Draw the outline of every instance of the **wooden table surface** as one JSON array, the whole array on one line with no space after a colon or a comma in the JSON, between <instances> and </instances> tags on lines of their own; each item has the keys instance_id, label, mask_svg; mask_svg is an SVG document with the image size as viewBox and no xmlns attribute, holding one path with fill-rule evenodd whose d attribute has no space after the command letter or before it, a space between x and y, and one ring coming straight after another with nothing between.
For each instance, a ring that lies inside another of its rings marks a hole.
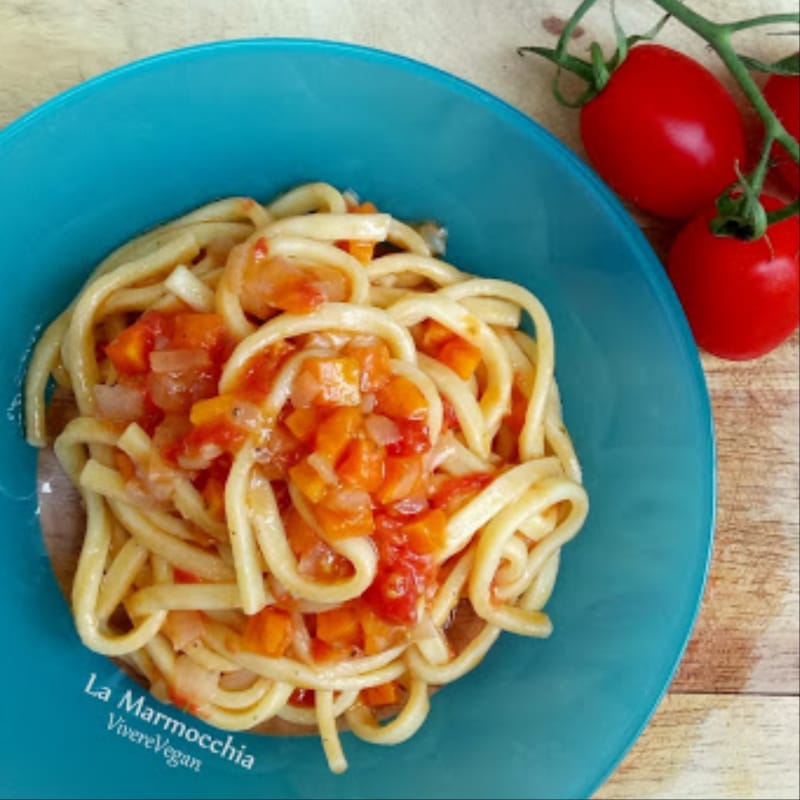
<instances>
[{"instance_id":1,"label":"wooden table surface","mask_svg":"<svg viewBox=\"0 0 800 800\"><path fill-rule=\"evenodd\" d=\"M600 798L697 798L800 797L798 758L798 404L798 335L759 362L729 363L702 356L713 404L718 442L718 520L713 561L701 613L685 657L667 695L644 734L596 796ZM343 40L382 48L432 63L484 87L524 110L582 155L575 112L557 106L548 91L552 71L543 61L516 56L516 45L554 42L553 29L576 3L567 0L226 0L0 0L0 127L56 93L102 71L152 53L202 41L253 36L297 36ZM713 17L731 19L796 8L793 0L690 0L694 8ZM722 72L722 68L697 38L672 21L660 37ZM788 52L793 43L789 37L746 34L741 49L766 61ZM629 31L645 30L659 15L645 0L617 0L620 17ZM590 14L574 46L581 47L592 38L610 42L606 5ZM673 229L654 220L638 219L660 253Z\"/></svg>"}]
</instances>

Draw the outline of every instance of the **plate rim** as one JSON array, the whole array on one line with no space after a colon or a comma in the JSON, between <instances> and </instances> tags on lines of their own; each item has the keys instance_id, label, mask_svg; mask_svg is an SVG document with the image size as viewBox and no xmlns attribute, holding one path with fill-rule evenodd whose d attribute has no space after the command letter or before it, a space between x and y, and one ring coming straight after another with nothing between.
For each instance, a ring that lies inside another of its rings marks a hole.
<instances>
[{"instance_id":1,"label":"plate rim","mask_svg":"<svg viewBox=\"0 0 800 800\"><path fill-rule=\"evenodd\" d=\"M683 358L691 388L696 396L692 406L704 437L697 447L702 459L704 519L699 521L699 557L693 566L699 571L689 597L690 603L680 628L683 632L674 656L668 660L654 684L657 688L636 713L637 722L600 769L584 777L581 796L590 797L608 780L646 728L668 691L695 627L702 603L713 553L717 516L717 487L718 479L717 446L710 395L699 352L679 301L659 259L641 230L619 199L582 158L534 118L492 92L466 79L419 59L379 48L332 39L308 37L248 37L208 41L166 50L118 65L59 92L35 106L0 129L0 160L6 146L32 126L47 120L64 106L79 102L97 89L133 74L141 74L174 63L188 64L208 56L233 55L244 50L318 51L384 65L419 76L480 104L519 130L528 138L544 143L600 197L627 240L645 278L671 326L679 353Z\"/></svg>"}]
</instances>

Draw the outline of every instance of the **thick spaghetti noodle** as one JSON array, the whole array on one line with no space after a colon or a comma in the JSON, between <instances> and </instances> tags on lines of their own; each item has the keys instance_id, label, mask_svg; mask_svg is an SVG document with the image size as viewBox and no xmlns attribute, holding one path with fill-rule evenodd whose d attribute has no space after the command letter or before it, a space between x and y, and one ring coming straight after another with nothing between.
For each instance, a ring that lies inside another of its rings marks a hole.
<instances>
[{"instance_id":1,"label":"thick spaghetti noodle","mask_svg":"<svg viewBox=\"0 0 800 800\"><path fill-rule=\"evenodd\" d=\"M544 607L557 577L561 547L580 531L588 506L575 453L563 422L554 373L554 342L549 318L537 298L517 284L469 276L438 258L424 226L412 227L325 184L308 184L263 207L252 199L232 198L207 205L121 247L101 263L73 303L49 327L39 341L26 378L27 439L36 446L46 446L45 395L50 378L73 394L78 413L55 439L56 455L83 497L87 525L71 594L76 626L86 647L122 659L146 679L156 697L172 701L221 729L252 729L273 718L318 730L332 770L346 769L337 731L342 722L365 741L389 745L410 738L426 718L430 688L452 682L476 666L503 630L543 638L552 630ZM453 617L466 612L476 624L468 640L454 635ZM535 339L519 330L523 312L533 321Z\"/></svg>"}]
</instances>

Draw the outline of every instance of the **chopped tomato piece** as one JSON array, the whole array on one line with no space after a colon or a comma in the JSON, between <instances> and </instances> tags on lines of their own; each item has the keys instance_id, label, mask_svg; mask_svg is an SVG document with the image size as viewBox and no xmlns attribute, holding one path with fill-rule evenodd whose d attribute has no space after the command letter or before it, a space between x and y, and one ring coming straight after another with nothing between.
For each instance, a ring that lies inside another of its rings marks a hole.
<instances>
[{"instance_id":1,"label":"chopped tomato piece","mask_svg":"<svg viewBox=\"0 0 800 800\"><path fill-rule=\"evenodd\" d=\"M460 427L460 423L456 414L455 408L452 402L449 399L442 397L443 415L443 423L442 432L449 430L459 431Z\"/></svg>"},{"instance_id":2,"label":"chopped tomato piece","mask_svg":"<svg viewBox=\"0 0 800 800\"><path fill-rule=\"evenodd\" d=\"M175 567L173 570L173 575L176 583L185 584L194 584L202 582L200 578L193 573Z\"/></svg>"},{"instance_id":3,"label":"chopped tomato piece","mask_svg":"<svg viewBox=\"0 0 800 800\"><path fill-rule=\"evenodd\" d=\"M376 392L391 379L390 350L384 342L379 341L375 344L366 346L360 345L348 345L345 349L345 354L354 358L358 362L361 371L360 380L360 388L363 393Z\"/></svg>"},{"instance_id":4,"label":"chopped tomato piece","mask_svg":"<svg viewBox=\"0 0 800 800\"><path fill-rule=\"evenodd\" d=\"M398 440L387 445L387 454L394 456L407 456L427 452L431 447L429 428L424 420L409 420L401 419L396 422L401 435Z\"/></svg>"},{"instance_id":5,"label":"chopped tomato piece","mask_svg":"<svg viewBox=\"0 0 800 800\"><path fill-rule=\"evenodd\" d=\"M328 485L316 469L309 464L307 460L303 460L289 468L289 475L292 481L303 494L313 503L317 503L322 500L328 489Z\"/></svg>"},{"instance_id":6,"label":"chopped tomato piece","mask_svg":"<svg viewBox=\"0 0 800 800\"><path fill-rule=\"evenodd\" d=\"M297 688L292 693L289 699L289 703L295 707L306 708L310 708L315 706L315 689Z\"/></svg>"},{"instance_id":7,"label":"chopped tomato piece","mask_svg":"<svg viewBox=\"0 0 800 800\"><path fill-rule=\"evenodd\" d=\"M491 473L480 472L447 478L436 490L431 497L431 504L436 508L441 508L447 513L451 513L459 507L471 496L475 494L492 482L495 476Z\"/></svg>"},{"instance_id":8,"label":"chopped tomato piece","mask_svg":"<svg viewBox=\"0 0 800 800\"><path fill-rule=\"evenodd\" d=\"M281 340L267 348L249 361L243 375L240 385L241 389L256 396L264 397L271 389L275 377L284 364L288 357L292 355L296 349L294 345L285 340Z\"/></svg>"},{"instance_id":9,"label":"chopped tomato piece","mask_svg":"<svg viewBox=\"0 0 800 800\"><path fill-rule=\"evenodd\" d=\"M413 521L406 523L403 527L410 549L417 553L425 554L434 552L442 548L445 543L445 533L448 517L442 509L437 508L427 511Z\"/></svg>"},{"instance_id":10,"label":"chopped tomato piece","mask_svg":"<svg viewBox=\"0 0 800 800\"><path fill-rule=\"evenodd\" d=\"M399 685L394 681L390 681L379 685L363 689L360 693L360 697L363 703L369 707L378 707L394 705L400 701L401 695Z\"/></svg>"},{"instance_id":11,"label":"chopped tomato piece","mask_svg":"<svg viewBox=\"0 0 800 800\"><path fill-rule=\"evenodd\" d=\"M248 617L242 640L242 645L244 649L274 658L283 656L290 646L292 639L292 624L290 615L286 612L272 607L266 607L256 614Z\"/></svg>"},{"instance_id":12,"label":"chopped tomato piece","mask_svg":"<svg viewBox=\"0 0 800 800\"><path fill-rule=\"evenodd\" d=\"M344 457L337 469L340 479L347 485L370 492L374 492L382 485L384 477L384 466L385 450L370 439L364 438L353 441L346 450Z\"/></svg>"},{"instance_id":13,"label":"chopped tomato piece","mask_svg":"<svg viewBox=\"0 0 800 800\"><path fill-rule=\"evenodd\" d=\"M345 653L336 649L327 643L315 637L311 642L311 649L312 657L315 662L324 663L339 660L344 657Z\"/></svg>"},{"instance_id":14,"label":"chopped tomato piece","mask_svg":"<svg viewBox=\"0 0 800 800\"><path fill-rule=\"evenodd\" d=\"M519 435L525 423L528 405L528 399L518 386L516 381L513 382L511 394L511 407L509 412L505 418L505 422L514 434Z\"/></svg>"},{"instance_id":15,"label":"chopped tomato piece","mask_svg":"<svg viewBox=\"0 0 800 800\"><path fill-rule=\"evenodd\" d=\"M354 439L362 424L362 414L358 408L348 407L334 409L318 427L315 438L315 450L327 459L334 466L350 442Z\"/></svg>"},{"instance_id":16,"label":"chopped tomato piece","mask_svg":"<svg viewBox=\"0 0 800 800\"><path fill-rule=\"evenodd\" d=\"M416 385L410 379L400 375L395 375L389 381L377 394L377 408L380 413L396 418L419 419L426 415L428 407L425 397Z\"/></svg>"},{"instance_id":17,"label":"chopped tomato piece","mask_svg":"<svg viewBox=\"0 0 800 800\"><path fill-rule=\"evenodd\" d=\"M293 409L286 417L284 421L285 425L292 433L296 437L302 442L308 442L313 436L319 424L319 415L316 409L312 407Z\"/></svg>"},{"instance_id":18,"label":"chopped tomato piece","mask_svg":"<svg viewBox=\"0 0 800 800\"><path fill-rule=\"evenodd\" d=\"M334 647L344 648L361 647L362 635L359 617L354 609L348 606L342 607L319 613L316 618L316 634L317 638Z\"/></svg>"},{"instance_id":19,"label":"chopped tomato piece","mask_svg":"<svg viewBox=\"0 0 800 800\"><path fill-rule=\"evenodd\" d=\"M461 378L466 380L472 376L482 359L482 353L480 349L461 337L454 337L442 345L436 353L435 358L458 374Z\"/></svg>"},{"instance_id":20,"label":"chopped tomato piece","mask_svg":"<svg viewBox=\"0 0 800 800\"><path fill-rule=\"evenodd\" d=\"M411 495L419 489L423 473L421 457L417 456L388 456L385 462L385 475L384 480L376 494L376 499L383 504L390 504L401 500Z\"/></svg>"}]
</instances>

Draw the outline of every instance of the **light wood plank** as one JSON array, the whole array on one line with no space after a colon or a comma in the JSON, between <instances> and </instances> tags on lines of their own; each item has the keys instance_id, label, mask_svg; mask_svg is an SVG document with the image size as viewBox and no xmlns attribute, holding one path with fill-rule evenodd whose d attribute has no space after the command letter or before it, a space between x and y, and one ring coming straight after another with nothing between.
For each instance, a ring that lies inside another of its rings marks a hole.
<instances>
[{"instance_id":1,"label":"light wood plank","mask_svg":"<svg viewBox=\"0 0 800 800\"><path fill-rule=\"evenodd\" d=\"M736 695L669 695L654 716L648 728L611 778L595 795L596 800L676 798L797 798L800 794L800 782L798 762L798 717L800 706L799 698L737 696Z\"/></svg>"}]
</instances>

